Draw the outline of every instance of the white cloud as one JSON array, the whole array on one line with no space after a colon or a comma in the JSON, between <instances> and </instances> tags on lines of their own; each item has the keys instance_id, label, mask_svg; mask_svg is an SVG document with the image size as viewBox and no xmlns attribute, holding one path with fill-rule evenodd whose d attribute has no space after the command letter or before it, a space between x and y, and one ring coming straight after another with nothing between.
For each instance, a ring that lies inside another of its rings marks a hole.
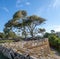
<instances>
[{"instance_id":1,"label":"white cloud","mask_svg":"<svg viewBox=\"0 0 60 59\"><path fill-rule=\"evenodd\" d=\"M55 8L60 7L60 0L54 0L53 7Z\"/></svg>"},{"instance_id":2,"label":"white cloud","mask_svg":"<svg viewBox=\"0 0 60 59\"><path fill-rule=\"evenodd\" d=\"M30 1L29 3L28 0L17 0L16 3L16 7L19 7L17 8L22 7L25 5L30 5Z\"/></svg>"},{"instance_id":3,"label":"white cloud","mask_svg":"<svg viewBox=\"0 0 60 59\"><path fill-rule=\"evenodd\" d=\"M35 14L42 15L44 12L47 13L50 11L52 10L50 9L55 9L56 7L56 9L60 7L60 0L50 0L48 5L48 2L47 5L44 5L38 8L37 9L35 13Z\"/></svg>"},{"instance_id":4,"label":"white cloud","mask_svg":"<svg viewBox=\"0 0 60 59\"><path fill-rule=\"evenodd\" d=\"M60 31L60 25L58 25L54 27L55 32L56 31Z\"/></svg>"},{"instance_id":5,"label":"white cloud","mask_svg":"<svg viewBox=\"0 0 60 59\"><path fill-rule=\"evenodd\" d=\"M50 4L47 6L50 8L56 8L60 7L60 0L51 0Z\"/></svg>"},{"instance_id":6,"label":"white cloud","mask_svg":"<svg viewBox=\"0 0 60 59\"><path fill-rule=\"evenodd\" d=\"M51 25L47 26L47 27L49 31L51 30L55 30L56 32L60 32L60 25Z\"/></svg>"},{"instance_id":7,"label":"white cloud","mask_svg":"<svg viewBox=\"0 0 60 59\"><path fill-rule=\"evenodd\" d=\"M45 10L45 8L43 7L39 7L41 8L37 8L35 12L35 14L39 15L39 16L43 14Z\"/></svg>"},{"instance_id":8,"label":"white cloud","mask_svg":"<svg viewBox=\"0 0 60 59\"><path fill-rule=\"evenodd\" d=\"M24 5L21 5L21 0L17 0L16 3L16 7L22 7Z\"/></svg>"},{"instance_id":9,"label":"white cloud","mask_svg":"<svg viewBox=\"0 0 60 59\"><path fill-rule=\"evenodd\" d=\"M26 5L30 5L30 2L26 2Z\"/></svg>"},{"instance_id":10,"label":"white cloud","mask_svg":"<svg viewBox=\"0 0 60 59\"><path fill-rule=\"evenodd\" d=\"M9 11L7 7L3 7L2 9L8 13L9 13Z\"/></svg>"},{"instance_id":11,"label":"white cloud","mask_svg":"<svg viewBox=\"0 0 60 59\"><path fill-rule=\"evenodd\" d=\"M17 2L18 4L21 3L21 0L17 0L16 4Z\"/></svg>"},{"instance_id":12,"label":"white cloud","mask_svg":"<svg viewBox=\"0 0 60 59\"><path fill-rule=\"evenodd\" d=\"M16 4L16 6L17 8L22 7L23 7L23 4Z\"/></svg>"}]
</instances>

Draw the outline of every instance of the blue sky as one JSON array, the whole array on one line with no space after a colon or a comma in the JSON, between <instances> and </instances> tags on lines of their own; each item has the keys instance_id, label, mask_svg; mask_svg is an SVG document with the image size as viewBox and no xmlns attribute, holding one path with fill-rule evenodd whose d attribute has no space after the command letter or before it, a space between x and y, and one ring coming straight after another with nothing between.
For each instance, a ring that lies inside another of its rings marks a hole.
<instances>
[{"instance_id":1,"label":"blue sky","mask_svg":"<svg viewBox=\"0 0 60 59\"><path fill-rule=\"evenodd\" d=\"M0 31L3 31L4 25L7 21L11 19L14 13L19 10L26 10L28 14L28 15L32 15L35 14L46 19L46 22L45 23L47 24L41 25L41 27L46 29L47 32L48 30L48 32L53 29L53 30L58 31L60 31L60 0L0 0Z\"/></svg>"}]
</instances>

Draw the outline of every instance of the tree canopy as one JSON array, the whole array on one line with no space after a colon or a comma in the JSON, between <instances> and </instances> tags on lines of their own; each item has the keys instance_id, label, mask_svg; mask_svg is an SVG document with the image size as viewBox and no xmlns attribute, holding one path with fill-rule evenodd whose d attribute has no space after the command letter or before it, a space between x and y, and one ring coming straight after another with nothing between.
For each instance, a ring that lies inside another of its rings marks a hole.
<instances>
[{"instance_id":1,"label":"tree canopy","mask_svg":"<svg viewBox=\"0 0 60 59\"><path fill-rule=\"evenodd\" d=\"M15 12L11 20L8 21L5 25L4 33L5 32L9 32L10 30L14 31L16 28L16 30L20 30L20 32L23 36L24 34L25 39L26 38L28 33L31 37L34 37L34 34L36 31L37 26L40 25L45 22L45 19L36 15L34 15L28 16L26 11L24 10L19 10L21 11L17 11L16 14Z\"/></svg>"}]
</instances>

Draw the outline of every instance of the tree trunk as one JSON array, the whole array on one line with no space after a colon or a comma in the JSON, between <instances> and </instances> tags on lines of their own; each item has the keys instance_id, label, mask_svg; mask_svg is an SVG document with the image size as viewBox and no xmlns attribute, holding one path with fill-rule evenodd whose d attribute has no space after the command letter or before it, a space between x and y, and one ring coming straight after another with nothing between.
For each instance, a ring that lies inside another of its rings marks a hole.
<instances>
[{"instance_id":1,"label":"tree trunk","mask_svg":"<svg viewBox=\"0 0 60 59\"><path fill-rule=\"evenodd\" d=\"M31 29L30 34L32 37L33 38L34 37L33 33L33 29L32 31Z\"/></svg>"}]
</instances>

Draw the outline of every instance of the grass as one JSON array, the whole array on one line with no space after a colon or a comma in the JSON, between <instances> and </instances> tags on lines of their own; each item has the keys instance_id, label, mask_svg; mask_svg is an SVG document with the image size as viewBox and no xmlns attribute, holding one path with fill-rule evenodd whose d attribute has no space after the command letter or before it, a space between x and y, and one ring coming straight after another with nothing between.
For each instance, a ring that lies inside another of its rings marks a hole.
<instances>
[{"instance_id":1,"label":"grass","mask_svg":"<svg viewBox=\"0 0 60 59\"><path fill-rule=\"evenodd\" d=\"M9 43L15 41L13 40L0 40L0 43Z\"/></svg>"}]
</instances>

